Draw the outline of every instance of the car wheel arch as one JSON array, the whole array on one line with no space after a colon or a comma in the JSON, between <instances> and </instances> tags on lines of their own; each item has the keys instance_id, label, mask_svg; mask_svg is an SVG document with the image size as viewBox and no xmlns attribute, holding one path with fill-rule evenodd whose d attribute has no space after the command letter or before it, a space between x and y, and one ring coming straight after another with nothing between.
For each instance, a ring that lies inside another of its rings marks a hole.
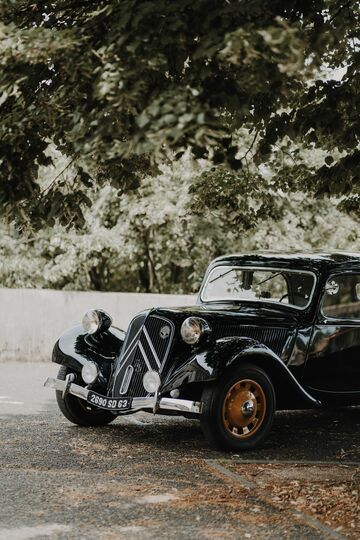
<instances>
[{"instance_id":1,"label":"car wheel arch","mask_svg":"<svg viewBox=\"0 0 360 540\"><path fill-rule=\"evenodd\" d=\"M262 369L268 376L272 382L275 390L277 403L279 409L316 408L322 404L308 393L295 378L286 365L274 352L264 345L260 345L251 346L242 350L238 354L230 356L224 363L221 375L228 371L230 371L240 365L256 366Z\"/></svg>"}]
</instances>

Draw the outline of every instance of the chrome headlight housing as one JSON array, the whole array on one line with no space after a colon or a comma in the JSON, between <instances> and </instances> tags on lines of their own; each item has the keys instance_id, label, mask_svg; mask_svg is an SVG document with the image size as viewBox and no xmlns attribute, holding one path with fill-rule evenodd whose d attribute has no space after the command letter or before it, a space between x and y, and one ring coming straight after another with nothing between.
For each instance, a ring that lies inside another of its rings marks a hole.
<instances>
[{"instance_id":1,"label":"chrome headlight housing","mask_svg":"<svg viewBox=\"0 0 360 540\"><path fill-rule=\"evenodd\" d=\"M94 334L103 331L107 330L112 324L112 320L110 316L106 312L102 310L94 309L86 312L83 318L82 323L84 330L89 334Z\"/></svg>"},{"instance_id":2,"label":"chrome headlight housing","mask_svg":"<svg viewBox=\"0 0 360 540\"><path fill-rule=\"evenodd\" d=\"M193 345L198 343L202 337L209 334L211 330L208 324L204 319L197 317L190 317L185 319L181 326L180 333L182 338L184 342L190 345Z\"/></svg>"}]
</instances>

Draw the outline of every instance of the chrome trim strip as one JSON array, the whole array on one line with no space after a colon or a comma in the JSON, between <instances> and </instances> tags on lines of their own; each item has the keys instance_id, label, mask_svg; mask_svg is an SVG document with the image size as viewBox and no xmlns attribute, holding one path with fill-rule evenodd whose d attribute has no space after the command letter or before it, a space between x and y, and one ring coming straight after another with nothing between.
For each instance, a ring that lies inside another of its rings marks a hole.
<instances>
[{"instance_id":1,"label":"chrome trim strip","mask_svg":"<svg viewBox=\"0 0 360 540\"><path fill-rule=\"evenodd\" d=\"M189 412L197 414L201 414L202 410L202 403L188 400L171 398L161 398L159 404L159 409L171 410L181 412Z\"/></svg>"},{"instance_id":2,"label":"chrome trim strip","mask_svg":"<svg viewBox=\"0 0 360 540\"><path fill-rule=\"evenodd\" d=\"M137 343L136 341L143 328L142 326L138 331L136 335L134 337L129 346L127 346L127 351L123 358L122 359L122 363L125 362L128 357L133 351L134 347L136 347Z\"/></svg>"},{"instance_id":3,"label":"chrome trim strip","mask_svg":"<svg viewBox=\"0 0 360 540\"><path fill-rule=\"evenodd\" d=\"M202 414L202 403L188 400L171 398L161 398L158 403L158 409L161 415L161 410L170 410L182 413ZM153 395L152 397L134 398L132 400L132 408L123 412L117 411L120 414L127 414L141 410L153 410L154 406L155 398ZM88 396L89 390L74 383L70 383L68 392L86 401ZM52 378L49 378L45 382L43 386L62 391L66 388L66 381Z\"/></svg>"},{"instance_id":4,"label":"chrome trim strip","mask_svg":"<svg viewBox=\"0 0 360 540\"><path fill-rule=\"evenodd\" d=\"M47 387L62 391L65 389L66 385L66 381L52 378L47 378L44 384L44 387Z\"/></svg>"},{"instance_id":5,"label":"chrome trim strip","mask_svg":"<svg viewBox=\"0 0 360 540\"><path fill-rule=\"evenodd\" d=\"M146 329L145 325L144 324L143 330L145 337L151 350L157 364L160 370L161 364L160 360L159 358L152 343L149 335Z\"/></svg>"},{"instance_id":6,"label":"chrome trim strip","mask_svg":"<svg viewBox=\"0 0 360 540\"><path fill-rule=\"evenodd\" d=\"M144 360L149 371L153 371L151 366L144 349L142 345L140 340L139 339L138 345Z\"/></svg>"},{"instance_id":7,"label":"chrome trim strip","mask_svg":"<svg viewBox=\"0 0 360 540\"><path fill-rule=\"evenodd\" d=\"M130 344L131 348L132 349L128 348L123 358L120 357L120 360L113 375L113 379L115 382L120 372L123 365L126 361L129 356L134 350L137 346L138 345L138 341L137 339L142 330L143 326L141 326L139 330L134 337ZM123 348L126 344L126 340L123 345Z\"/></svg>"},{"instance_id":8,"label":"chrome trim strip","mask_svg":"<svg viewBox=\"0 0 360 540\"><path fill-rule=\"evenodd\" d=\"M71 383L68 388L68 392L82 399L87 400L89 390L85 388L74 383ZM54 390L64 391L66 387L67 383L65 380L58 379L52 378L47 378L44 384L45 387L56 389Z\"/></svg>"},{"instance_id":9,"label":"chrome trim strip","mask_svg":"<svg viewBox=\"0 0 360 540\"><path fill-rule=\"evenodd\" d=\"M128 365L130 366L127 366L124 376L119 392L122 395L126 393L129 387L132 377L134 370L133 366L132 365Z\"/></svg>"},{"instance_id":10,"label":"chrome trim strip","mask_svg":"<svg viewBox=\"0 0 360 540\"><path fill-rule=\"evenodd\" d=\"M202 403L188 400L181 399L167 398L161 398L158 403L157 411L161 414L161 410L169 410L176 411L180 413L185 412L197 414L201 414L202 408ZM154 397L133 398L132 403L132 410L147 409L153 410L154 403L156 398Z\"/></svg>"},{"instance_id":11,"label":"chrome trim strip","mask_svg":"<svg viewBox=\"0 0 360 540\"><path fill-rule=\"evenodd\" d=\"M127 349L124 355L119 361L112 379L112 393L113 397L114 386L125 363L129 361L129 359L138 346L141 357L141 359L145 364L147 370L151 370L155 369L151 365L149 358L146 353L142 342L142 331L144 335L155 361L159 373L161 373L169 354L173 341L175 329L174 323L170 319L155 315L149 315L152 317L160 320L170 326L170 333L165 353L161 361L155 349L155 347L146 328L147 316L142 325L131 342L129 348L125 340L123 347ZM126 376L126 372L125 371L120 387L121 389ZM136 318L130 323L128 331ZM131 364L133 364L134 358ZM127 390L131 387L129 386Z\"/></svg>"},{"instance_id":12,"label":"chrome trim strip","mask_svg":"<svg viewBox=\"0 0 360 540\"><path fill-rule=\"evenodd\" d=\"M168 358L168 357L171 347L173 344L175 329L175 327L174 322L164 317L157 315L152 315L150 316L161 320L166 322L170 326L171 330L171 334L168 341L168 346L164 355L163 358L161 367L159 371L161 373L164 366Z\"/></svg>"}]
</instances>

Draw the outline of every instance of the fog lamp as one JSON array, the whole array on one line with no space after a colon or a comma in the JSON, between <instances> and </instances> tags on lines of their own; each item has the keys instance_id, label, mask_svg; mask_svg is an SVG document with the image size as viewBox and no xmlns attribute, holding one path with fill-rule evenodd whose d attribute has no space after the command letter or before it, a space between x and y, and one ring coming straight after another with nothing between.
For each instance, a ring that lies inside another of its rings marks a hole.
<instances>
[{"instance_id":1,"label":"fog lamp","mask_svg":"<svg viewBox=\"0 0 360 540\"><path fill-rule=\"evenodd\" d=\"M143 385L146 391L151 394L156 393L161 383L161 380L159 375L157 371L152 370L147 372L146 372L143 377Z\"/></svg>"},{"instance_id":2,"label":"fog lamp","mask_svg":"<svg viewBox=\"0 0 360 540\"><path fill-rule=\"evenodd\" d=\"M82 368L81 374L83 379L86 384L91 384L96 381L97 378L99 374L99 371L97 366L94 362L88 361Z\"/></svg>"}]
</instances>

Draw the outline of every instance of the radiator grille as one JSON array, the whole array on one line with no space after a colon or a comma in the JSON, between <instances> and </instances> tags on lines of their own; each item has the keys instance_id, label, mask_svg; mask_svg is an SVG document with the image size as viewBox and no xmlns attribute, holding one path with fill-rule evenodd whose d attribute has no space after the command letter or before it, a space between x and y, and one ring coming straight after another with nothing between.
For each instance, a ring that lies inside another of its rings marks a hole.
<instances>
[{"instance_id":1,"label":"radiator grille","mask_svg":"<svg viewBox=\"0 0 360 540\"><path fill-rule=\"evenodd\" d=\"M238 336L239 337L248 337L259 341L264 344L277 354L280 355L284 347L288 333L288 329L275 327L260 327L233 325L223 325L215 327L214 332L214 336L216 340L222 337Z\"/></svg>"},{"instance_id":2,"label":"radiator grille","mask_svg":"<svg viewBox=\"0 0 360 540\"><path fill-rule=\"evenodd\" d=\"M133 369L130 383L124 396L135 397L143 397L147 395L142 383L143 376L145 372L151 369L160 373L169 354L174 334L174 326L172 322L165 318L154 315L147 316L143 315L133 320L129 328L115 374L113 388L112 392L114 396L121 395L120 391L127 373L127 368L131 365Z\"/></svg>"}]
</instances>

